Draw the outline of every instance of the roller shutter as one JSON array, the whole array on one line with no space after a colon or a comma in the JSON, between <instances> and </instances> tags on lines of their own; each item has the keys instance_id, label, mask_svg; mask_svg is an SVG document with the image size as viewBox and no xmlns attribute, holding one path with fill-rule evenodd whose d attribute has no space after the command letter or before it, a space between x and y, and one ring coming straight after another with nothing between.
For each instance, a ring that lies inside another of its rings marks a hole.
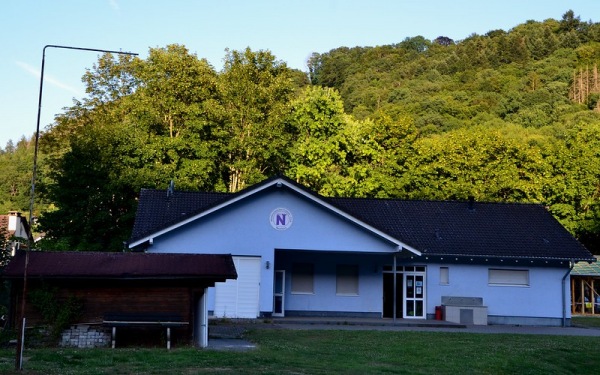
<instances>
[{"instance_id":1,"label":"roller shutter","mask_svg":"<svg viewBox=\"0 0 600 375\"><path fill-rule=\"evenodd\" d=\"M257 318L259 314L259 298L261 257L235 257L234 255L233 259L238 276L237 280L228 280L225 282L215 284L215 306L214 315L218 317L235 318Z\"/></svg>"}]
</instances>

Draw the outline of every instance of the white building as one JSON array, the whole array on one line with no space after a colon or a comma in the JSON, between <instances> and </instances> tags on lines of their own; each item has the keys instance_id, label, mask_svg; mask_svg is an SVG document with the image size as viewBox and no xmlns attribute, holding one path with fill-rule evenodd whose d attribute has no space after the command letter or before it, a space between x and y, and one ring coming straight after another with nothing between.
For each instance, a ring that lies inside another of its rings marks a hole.
<instances>
[{"instance_id":1,"label":"white building","mask_svg":"<svg viewBox=\"0 0 600 375\"><path fill-rule=\"evenodd\" d=\"M433 319L444 304L447 320L468 324L568 325L570 321L569 271L574 262L595 260L591 253L570 235L541 205L531 204L427 201L408 201L387 199L325 198L284 177L275 177L234 194L148 190L142 190L130 245L133 250L160 253L232 254L239 278L219 284L209 290L208 309L215 316L238 318L254 318L264 316L333 316L420 319Z\"/></svg>"}]
</instances>

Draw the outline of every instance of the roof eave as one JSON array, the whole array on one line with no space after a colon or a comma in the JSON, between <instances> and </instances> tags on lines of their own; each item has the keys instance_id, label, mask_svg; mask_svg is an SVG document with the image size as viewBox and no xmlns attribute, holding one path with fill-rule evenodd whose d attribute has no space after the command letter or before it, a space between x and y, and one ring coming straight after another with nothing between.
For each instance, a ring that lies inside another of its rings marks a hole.
<instances>
[{"instance_id":1,"label":"roof eave","mask_svg":"<svg viewBox=\"0 0 600 375\"><path fill-rule=\"evenodd\" d=\"M189 223L201 218L264 190L274 186L280 188L284 186L292 190L306 198L337 214L397 246L397 252L407 250L418 256L423 254L413 247L402 242L396 238L360 220L355 217L323 200L319 196L292 183L287 178L278 177L263 184L259 184L243 193L236 196L204 211L198 214L185 219L177 223L145 236L128 244L128 248L133 248L141 245L147 242L151 243L153 239Z\"/></svg>"},{"instance_id":2,"label":"roof eave","mask_svg":"<svg viewBox=\"0 0 600 375\"><path fill-rule=\"evenodd\" d=\"M507 261L507 263L518 264L520 260L524 264L526 262L543 262L548 263L563 262L570 263L587 262L591 263L596 261L596 258L565 257L541 257L519 256L511 256L485 255L461 254L446 254L426 253L422 255L426 258L433 258L448 261L463 261L467 260L481 262L500 262Z\"/></svg>"}]
</instances>

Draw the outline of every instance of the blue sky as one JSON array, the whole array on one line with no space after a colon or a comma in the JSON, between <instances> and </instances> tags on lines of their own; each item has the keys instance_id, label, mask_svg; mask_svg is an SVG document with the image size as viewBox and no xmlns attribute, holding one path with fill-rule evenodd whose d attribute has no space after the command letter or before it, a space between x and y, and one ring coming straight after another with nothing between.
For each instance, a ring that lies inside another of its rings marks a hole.
<instances>
[{"instance_id":1,"label":"blue sky","mask_svg":"<svg viewBox=\"0 0 600 375\"><path fill-rule=\"evenodd\" d=\"M136 52L145 59L149 49L175 43L184 45L193 53L208 60L217 70L221 69L225 48L239 50L249 47L254 50L267 49L291 67L306 71L306 59L314 52L324 53L336 47L373 46L397 43L408 37L421 35L430 40L442 35L459 41L473 33L482 34L495 29L507 30L528 20L542 21L549 18L559 19L570 8L585 21L600 22L600 0L302 0L100 0L2 0L0 7L0 34L2 38L0 49L0 147L4 148L10 138L16 143L23 135L30 136L35 130L38 107L39 81L43 47L48 44ZM42 129L52 122L54 115L85 95L81 77L97 61L98 53L48 48L46 53L41 124Z\"/></svg>"}]
</instances>

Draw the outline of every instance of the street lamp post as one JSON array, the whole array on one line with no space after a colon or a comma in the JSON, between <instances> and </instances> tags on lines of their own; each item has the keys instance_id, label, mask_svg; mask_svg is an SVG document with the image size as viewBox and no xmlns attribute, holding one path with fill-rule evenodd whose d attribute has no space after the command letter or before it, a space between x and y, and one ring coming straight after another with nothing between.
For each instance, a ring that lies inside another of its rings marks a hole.
<instances>
[{"instance_id":1,"label":"street lamp post","mask_svg":"<svg viewBox=\"0 0 600 375\"><path fill-rule=\"evenodd\" d=\"M76 50L119 54L137 56L137 53L98 49L77 47L54 45L46 45L43 49L43 54L41 66L40 83L38 105L37 120L35 138L35 143L31 189L30 206L29 219L30 227L33 223L33 211L35 192L35 188L37 169L37 163L40 129L40 123L42 103L43 83L45 64L45 54L47 48L54 48Z\"/></svg>"},{"instance_id":2,"label":"street lamp post","mask_svg":"<svg viewBox=\"0 0 600 375\"><path fill-rule=\"evenodd\" d=\"M31 189L29 215L29 219L30 231L33 226L33 214L35 194L35 187L37 171L37 164L39 145L40 127L40 123L42 103L43 85L45 62L45 54L47 48L67 49L74 50L116 54L137 56L137 53L99 49L67 46L55 45L46 45L43 49L43 53L41 67L38 106L35 140L33 166L31 184ZM21 302L21 325L20 334L18 334L15 367L17 370L21 370L23 362L23 350L25 330L25 312L27 285L27 271L29 260L29 250L32 248L31 237L26 250L25 257L23 285L23 292Z\"/></svg>"}]
</instances>

